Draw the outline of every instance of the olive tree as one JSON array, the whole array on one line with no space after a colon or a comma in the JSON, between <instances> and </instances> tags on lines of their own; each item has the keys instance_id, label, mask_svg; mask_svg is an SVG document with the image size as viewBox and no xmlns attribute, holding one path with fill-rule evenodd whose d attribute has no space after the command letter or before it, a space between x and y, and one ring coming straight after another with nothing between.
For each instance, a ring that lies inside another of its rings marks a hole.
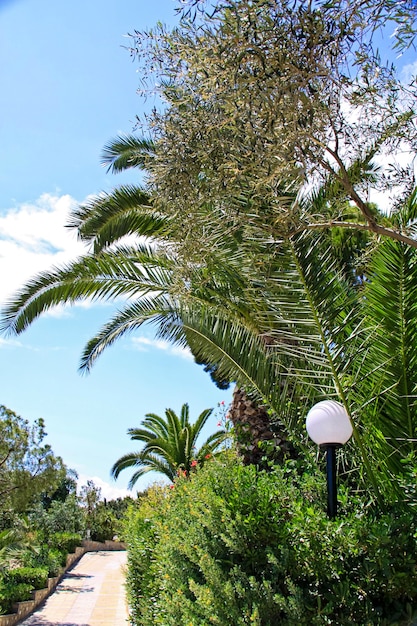
<instances>
[{"instance_id":1,"label":"olive tree","mask_svg":"<svg viewBox=\"0 0 417 626\"><path fill-rule=\"evenodd\" d=\"M242 223L263 223L262 236L278 241L302 230L334 227L364 230L417 246L412 230L399 230L374 211L369 201L369 187L387 191L387 210L395 211L414 186L413 158L417 139L415 119L416 82L402 83L388 53L384 55L377 49L382 37L393 35L397 50L402 51L414 42L417 8L412 1L359 2L355 0L305 2L301 0L227 0L216 2L187 2L179 27L169 30L160 24L150 32L135 32L131 52L138 61L145 91L157 91L165 104L137 122L146 133L138 140L132 157L132 143L123 152L123 138L109 145L104 159L112 168L143 165L148 175L148 181L160 203L182 217L181 228L185 231L184 244L201 254L212 245L205 234L207 222L218 220L222 229L227 218L229 227L238 230ZM286 198L285 186L291 183L297 192L296 200ZM395 153L408 154L409 159L395 160ZM144 142L147 132L152 143Z\"/></svg>"}]
</instances>

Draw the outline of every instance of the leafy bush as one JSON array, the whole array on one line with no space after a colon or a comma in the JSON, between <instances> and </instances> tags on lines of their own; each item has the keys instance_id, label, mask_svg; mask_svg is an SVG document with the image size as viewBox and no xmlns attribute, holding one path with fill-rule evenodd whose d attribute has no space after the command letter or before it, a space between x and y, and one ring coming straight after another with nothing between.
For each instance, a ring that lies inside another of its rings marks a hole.
<instances>
[{"instance_id":1,"label":"leafy bush","mask_svg":"<svg viewBox=\"0 0 417 626\"><path fill-rule=\"evenodd\" d=\"M13 604L16 602L25 601L31 599L31 595L34 587L28 583L7 583L0 581L0 614L10 614L13 610Z\"/></svg>"},{"instance_id":2,"label":"leafy bush","mask_svg":"<svg viewBox=\"0 0 417 626\"><path fill-rule=\"evenodd\" d=\"M80 546L82 542L82 538L80 534L77 533L61 532L52 534L49 539L49 546L58 549L62 553L66 555L75 552L76 547Z\"/></svg>"},{"instance_id":3,"label":"leafy bush","mask_svg":"<svg viewBox=\"0 0 417 626\"><path fill-rule=\"evenodd\" d=\"M50 577L57 576L66 564L67 555L74 552L76 547L80 545L82 541L80 535L76 533L67 532L58 532L49 535L47 542L37 546L36 549L26 551L22 558L23 565L29 568L41 568L45 570ZM36 540L38 542L45 542L43 531L39 531Z\"/></svg>"},{"instance_id":4,"label":"leafy bush","mask_svg":"<svg viewBox=\"0 0 417 626\"><path fill-rule=\"evenodd\" d=\"M47 587L48 573L48 569L39 567L35 568L31 567L20 567L18 568L10 569L3 574L3 579L6 584L18 585L25 582L35 589L41 589Z\"/></svg>"},{"instance_id":5,"label":"leafy bush","mask_svg":"<svg viewBox=\"0 0 417 626\"><path fill-rule=\"evenodd\" d=\"M63 552L55 548L51 548L47 545L43 545L35 551L27 552L24 556L23 561L25 566L30 567L41 567L47 569L48 573L48 576L53 577L58 575L66 563L66 552Z\"/></svg>"},{"instance_id":6,"label":"leafy bush","mask_svg":"<svg viewBox=\"0 0 417 626\"><path fill-rule=\"evenodd\" d=\"M99 505L89 517L88 522L92 540L102 542L112 539L117 533L119 523L113 511L102 503L99 503Z\"/></svg>"},{"instance_id":7,"label":"leafy bush","mask_svg":"<svg viewBox=\"0 0 417 626\"><path fill-rule=\"evenodd\" d=\"M30 518L34 529L41 533L45 541L49 541L50 535L61 532L83 534L85 529L84 513L79 505L75 495L69 495L64 502L58 501L53 501L47 510L40 504L33 508Z\"/></svg>"},{"instance_id":8,"label":"leafy bush","mask_svg":"<svg viewBox=\"0 0 417 626\"><path fill-rule=\"evenodd\" d=\"M417 602L416 538L417 532L417 516L413 511L399 507L377 511L365 506L359 497L341 491L342 509L338 521L328 521L325 511L325 483L322 475L312 471L302 474L292 462L269 473L259 472L252 466L244 467L225 457L222 462L212 461L190 479L178 479L173 489L157 487L136 508L132 507L126 529L129 551L128 591L135 626L219 625L254 626L347 625L355 624L366 625L408 624Z\"/></svg>"}]
</instances>

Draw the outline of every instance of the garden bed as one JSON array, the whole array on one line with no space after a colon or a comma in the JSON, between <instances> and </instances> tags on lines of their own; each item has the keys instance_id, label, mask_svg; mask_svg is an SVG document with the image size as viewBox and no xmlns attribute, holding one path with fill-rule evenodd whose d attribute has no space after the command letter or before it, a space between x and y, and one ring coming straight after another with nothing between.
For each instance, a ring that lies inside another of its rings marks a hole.
<instances>
[{"instance_id":1,"label":"garden bed","mask_svg":"<svg viewBox=\"0 0 417 626\"><path fill-rule=\"evenodd\" d=\"M76 548L74 553L68 555L66 564L59 576L48 578L48 584L46 588L34 591L32 600L18 602L13 605L15 610L12 614L0 615L0 626L13 626L29 615L43 602L52 594L63 577L70 568L87 552L125 550L126 548L122 542L106 541L104 543L92 541L83 541L81 546Z\"/></svg>"}]
</instances>

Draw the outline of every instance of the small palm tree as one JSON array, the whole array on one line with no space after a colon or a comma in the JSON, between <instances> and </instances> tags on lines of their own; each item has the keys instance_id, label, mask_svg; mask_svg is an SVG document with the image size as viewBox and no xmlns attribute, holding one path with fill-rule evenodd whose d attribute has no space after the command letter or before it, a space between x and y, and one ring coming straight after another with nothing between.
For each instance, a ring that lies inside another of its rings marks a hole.
<instances>
[{"instance_id":1,"label":"small palm tree","mask_svg":"<svg viewBox=\"0 0 417 626\"><path fill-rule=\"evenodd\" d=\"M24 515L15 520L13 528L3 529L0 533L0 571L10 570L12 563L14 567L22 565L22 557L26 552L39 553L39 547L34 544L33 535L28 518Z\"/></svg>"},{"instance_id":2,"label":"small palm tree","mask_svg":"<svg viewBox=\"0 0 417 626\"><path fill-rule=\"evenodd\" d=\"M121 457L112 467L111 474L116 480L122 470L132 467L138 468L134 473L128 484L130 490L142 475L150 471L154 471L165 474L172 482L176 475L181 471L188 475L192 467L197 464L202 465L206 459L215 455L228 436L225 430L220 430L209 436L200 448L196 449L196 442L213 409L206 409L198 417L195 423L191 424L189 420L189 404L183 404L179 417L172 409L166 409L164 418L152 413L146 415L141 427L127 429L132 440L144 442L145 446L141 451L129 453Z\"/></svg>"}]
</instances>

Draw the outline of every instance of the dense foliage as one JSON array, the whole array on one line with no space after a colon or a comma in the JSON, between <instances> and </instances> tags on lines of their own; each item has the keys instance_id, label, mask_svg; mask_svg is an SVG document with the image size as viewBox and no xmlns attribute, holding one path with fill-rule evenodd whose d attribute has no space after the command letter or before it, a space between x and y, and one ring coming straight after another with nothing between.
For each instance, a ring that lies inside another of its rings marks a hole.
<instances>
[{"instance_id":1,"label":"dense foliage","mask_svg":"<svg viewBox=\"0 0 417 626\"><path fill-rule=\"evenodd\" d=\"M233 458L222 457L207 464L190 479L178 478L173 489L155 487L131 510L127 530L129 546L128 589L134 624L138 626L179 626L235 625L284 626L339 624L366 626L370 625L407 624L417 608L416 538L417 518L416 512L397 505L376 510L367 505L365 494L355 494L342 488L340 519L333 523L325 515L325 488L322 476L311 467L301 468L292 462L271 472L257 472L255 466L243 467Z\"/></svg>"},{"instance_id":2,"label":"dense foliage","mask_svg":"<svg viewBox=\"0 0 417 626\"><path fill-rule=\"evenodd\" d=\"M2 551L0 565L0 614L13 612L13 606L14 602L29 600L33 591L47 587L47 578L59 575L66 563L67 555L75 551L75 548L81 544L82 539L81 535L67 532L55 532L47 535L36 531L32 524L25 532L20 532L20 537L14 532L9 530L9 538L4 532L0 539L5 545Z\"/></svg>"},{"instance_id":3,"label":"dense foliage","mask_svg":"<svg viewBox=\"0 0 417 626\"><path fill-rule=\"evenodd\" d=\"M33 425L3 405L0 408L0 513L6 514L9 509L23 512L43 494L52 493L65 475L66 469L61 458L54 455L50 446L44 442L46 436L45 425L42 419L37 420ZM0 528L4 527L0 520Z\"/></svg>"},{"instance_id":4,"label":"dense foliage","mask_svg":"<svg viewBox=\"0 0 417 626\"><path fill-rule=\"evenodd\" d=\"M84 538L88 537L95 541L105 541L122 532L122 520L129 504L133 503L132 498L96 502L89 508L72 492L63 500L53 500L46 508L41 501L31 508L27 517L14 514L13 527L0 531L0 614L12 612L14 602L30 599L33 590L46 587L46 578L59 575L66 564L67 555L74 552L76 547L81 545ZM91 481L84 491L90 494L94 490Z\"/></svg>"}]
</instances>

